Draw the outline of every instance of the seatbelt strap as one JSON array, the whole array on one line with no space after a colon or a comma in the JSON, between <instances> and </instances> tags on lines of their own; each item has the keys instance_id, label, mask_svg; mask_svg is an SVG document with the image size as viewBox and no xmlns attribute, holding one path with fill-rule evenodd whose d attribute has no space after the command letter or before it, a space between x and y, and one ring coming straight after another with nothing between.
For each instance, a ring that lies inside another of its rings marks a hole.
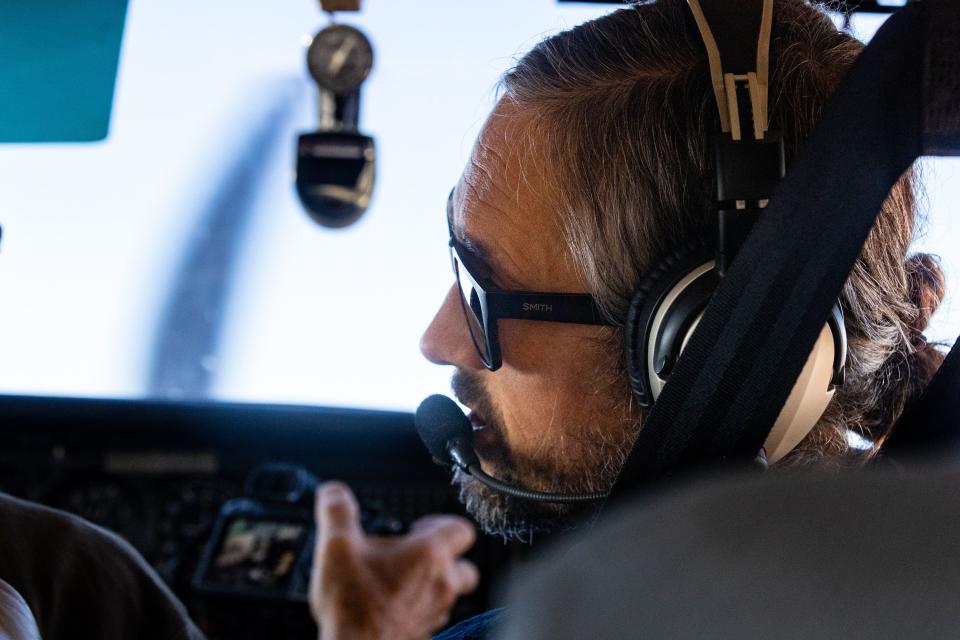
<instances>
[{"instance_id":1,"label":"seatbelt strap","mask_svg":"<svg viewBox=\"0 0 960 640\"><path fill-rule=\"evenodd\" d=\"M918 156L960 154L960 65L944 66L939 63L958 56L955 37L960 33L960 4L952 0L927 0L923 5L911 4L890 17L850 70L772 200L747 239L704 314L641 431L612 492L611 503L673 475L720 460L754 459L777 416L859 253L886 196L899 177Z\"/></svg>"}]
</instances>

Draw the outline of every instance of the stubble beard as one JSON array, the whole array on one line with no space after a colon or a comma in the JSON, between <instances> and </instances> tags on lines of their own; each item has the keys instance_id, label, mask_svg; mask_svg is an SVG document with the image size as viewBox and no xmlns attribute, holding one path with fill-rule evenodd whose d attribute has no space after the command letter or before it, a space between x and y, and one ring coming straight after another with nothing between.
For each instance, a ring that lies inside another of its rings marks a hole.
<instances>
[{"instance_id":1,"label":"stubble beard","mask_svg":"<svg viewBox=\"0 0 960 640\"><path fill-rule=\"evenodd\" d=\"M586 424L578 426L576 443L566 440L567 446L545 448L543 454L535 459L524 457L511 450L501 438L496 453L482 459L484 470L501 481L533 490L568 494L605 493L611 488L632 446L639 423L639 416L633 414L631 401L621 402L612 388L607 388L613 413L606 413L618 417L604 424ZM459 499L484 532L510 540L532 543L536 536L572 530L590 520L601 503L582 503L560 504L525 500L493 490L466 473L456 470L452 481L459 486ZM468 371L457 370L452 381L453 390L462 403L468 404L483 416L488 428L499 434L505 434L501 414L496 408L478 376Z\"/></svg>"}]
</instances>

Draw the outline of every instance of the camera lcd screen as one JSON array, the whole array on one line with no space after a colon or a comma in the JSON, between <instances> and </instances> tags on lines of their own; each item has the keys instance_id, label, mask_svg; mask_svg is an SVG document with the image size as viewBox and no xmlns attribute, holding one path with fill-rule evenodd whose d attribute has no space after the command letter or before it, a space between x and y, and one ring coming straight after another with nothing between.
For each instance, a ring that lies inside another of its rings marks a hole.
<instances>
[{"instance_id":1,"label":"camera lcd screen","mask_svg":"<svg viewBox=\"0 0 960 640\"><path fill-rule=\"evenodd\" d=\"M241 517L227 519L224 525L220 545L215 551L205 573L204 582L208 585L235 591L263 591L281 594L289 591L301 556L312 528L305 523Z\"/></svg>"}]
</instances>

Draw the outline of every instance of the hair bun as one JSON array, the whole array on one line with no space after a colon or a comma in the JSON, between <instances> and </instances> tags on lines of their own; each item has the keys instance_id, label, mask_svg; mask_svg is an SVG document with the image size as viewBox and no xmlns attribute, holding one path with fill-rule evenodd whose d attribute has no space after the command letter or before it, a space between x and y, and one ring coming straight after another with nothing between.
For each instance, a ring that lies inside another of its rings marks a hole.
<instances>
[{"instance_id":1,"label":"hair bun","mask_svg":"<svg viewBox=\"0 0 960 640\"><path fill-rule=\"evenodd\" d=\"M925 253L917 253L908 257L905 265L908 279L909 296L918 311L910 327L915 336L919 336L927 328L932 316L942 302L945 296L945 277L940 265L939 257Z\"/></svg>"}]
</instances>

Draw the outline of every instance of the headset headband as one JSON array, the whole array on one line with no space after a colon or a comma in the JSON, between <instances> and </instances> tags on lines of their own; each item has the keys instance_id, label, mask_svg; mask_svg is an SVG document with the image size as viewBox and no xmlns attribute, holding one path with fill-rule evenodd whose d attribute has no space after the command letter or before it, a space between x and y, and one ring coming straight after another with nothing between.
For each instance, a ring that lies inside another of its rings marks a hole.
<instances>
[{"instance_id":1,"label":"headset headband","mask_svg":"<svg viewBox=\"0 0 960 640\"><path fill-rule=\"evenodd\" d=\"M707 52L713 88L720 119L722 131L730 134L733 141L743 140L743 125L751 125L754 140L763 140L768 129L767 105L768 101L769 54L773 7L773 0L688 0L689 5ZM749 119L741 111L741 96L747 98ZM720 39L716 38L710 24L716 25Z\"/></svg>"},{"instance_id":2,"label":"headset headband","mask_svg":"<svg viewBox=\"0 0 960 640\"><path fill-rule=\"evenodd\" d=\"M687 0L706 51L713 90L722 132L715 141L714 164L716 175L717 238L716 253L716 270L722 277L785 173L785 160L782 137L769 134L768 104L770 49L774 0Z\"/></svg>"}]
</instances>

